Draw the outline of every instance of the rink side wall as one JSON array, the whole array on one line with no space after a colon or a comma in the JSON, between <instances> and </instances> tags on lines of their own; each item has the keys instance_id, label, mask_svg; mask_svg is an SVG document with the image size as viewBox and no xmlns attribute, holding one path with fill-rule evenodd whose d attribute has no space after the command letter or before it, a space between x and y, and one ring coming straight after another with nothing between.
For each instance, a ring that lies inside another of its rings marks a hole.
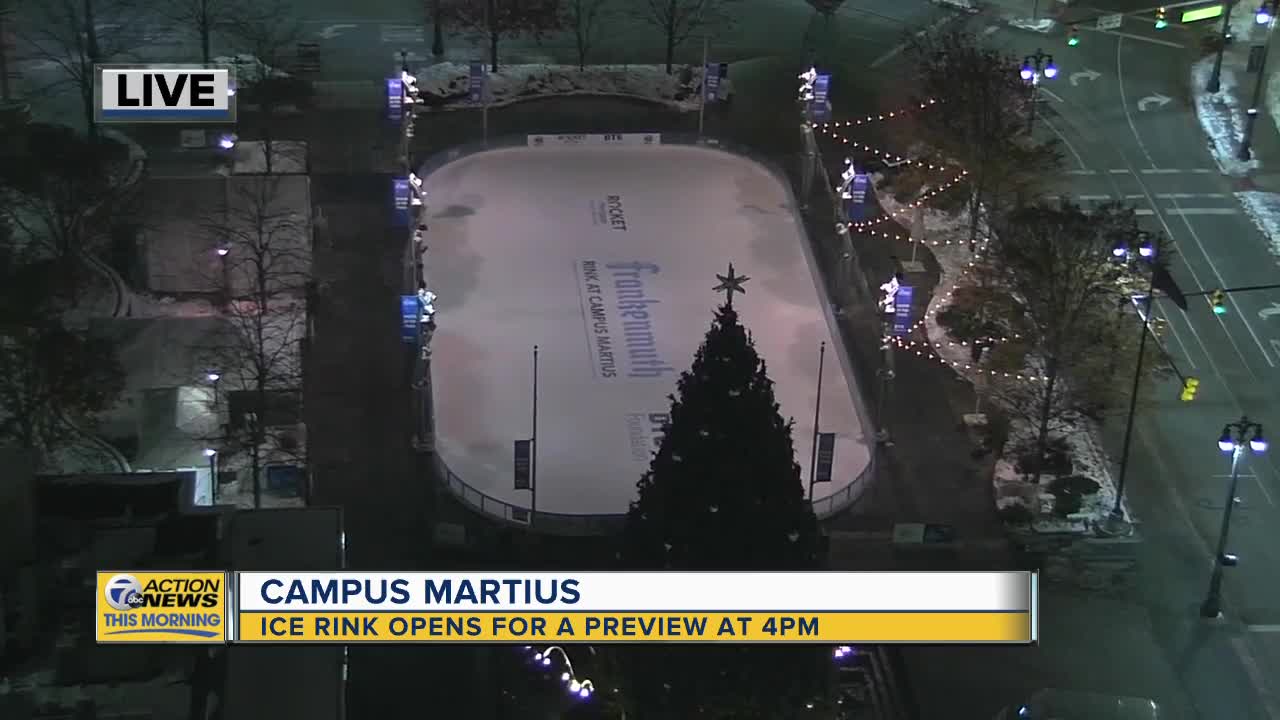
<instances>
[{"instance_id":1,"label":"rink side wall","mask_svg":"<svg viewBox=\"0 0 1280 720\"><path fill-rule=\"evenodd\" d=\"M692 146L742 157L764 168L787 190L799 234L808 241L801 244L813 279L826 298L821 309L832 336L842 340L834 350L843 372L858 396L853 404L865 434L869 437L877 427L866 405L871 386L863 380L868 377L848 349L851 340L848 326L834 318L832 308L850 304L871 313L871 278L864 272L849 236L835 233L837 206L832 185L815 146L811 144L797 155L786 156L788 169L746 146L718 138L687 132L654 132L664 145ZM428 453L447 491L469 508L490 519L552 535L579 536L610 535L620 530L626 514L573 514L536 511L531 518L530 508L495 498L475 488L453 472L435 449L430 356L419 353L414 375L415 447ZM879 452L872 442L867 464L849 484L832 494L812 500L814 512L821 521L856 506L876 476ZM485 151L529 147L529 134L489 137L487 141L464 144L433 154L417 164L417 175L423 178L451 163ZM415 255L410 238L405 250L406 293L416 292Z\"/></svg>"}]
</instances>

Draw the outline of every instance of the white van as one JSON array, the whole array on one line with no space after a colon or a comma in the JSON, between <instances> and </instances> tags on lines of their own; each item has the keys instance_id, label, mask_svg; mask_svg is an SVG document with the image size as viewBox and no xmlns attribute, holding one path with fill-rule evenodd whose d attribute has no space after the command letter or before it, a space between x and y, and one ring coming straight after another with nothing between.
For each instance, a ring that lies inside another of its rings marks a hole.
<instances>
[{"instance_id":1,"label":"white van","mask_svg":"<svg viewBox=\"0 0 1280 720\"><path fill-rule=\"evenodd\" d=\"M1008 707L1001 711L993 720L1160 720L1162 715L1156 702L1149 699L1108 695L1089 692L1048 689L1043 689L1033 693L1030 699L1024 703Z\"/></svg>"}]
</instances>

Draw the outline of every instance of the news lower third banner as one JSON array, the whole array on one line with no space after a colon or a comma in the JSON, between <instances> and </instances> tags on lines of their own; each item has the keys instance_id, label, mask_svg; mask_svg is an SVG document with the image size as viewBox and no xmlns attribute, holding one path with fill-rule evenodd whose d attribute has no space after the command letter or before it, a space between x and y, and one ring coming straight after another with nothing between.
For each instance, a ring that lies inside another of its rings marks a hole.
<instances>
[{"instance_id":1,"label":"news lower third banner","mask_svg":"<svg viewBox=\"0 0 1280 720\"><path fill-rule=\"evenodd\" d=\"M423 643L782 643L827 644L893 643L1028 644L1037 641L1037 577L1029 572L750 573L746 572L424 573L165 573L120 572L99 574L99 642L226 642L286 644ZM221 622L215 622L209 593L219 593L212 581L221 580Z\"/></svg>"}]
</instances>

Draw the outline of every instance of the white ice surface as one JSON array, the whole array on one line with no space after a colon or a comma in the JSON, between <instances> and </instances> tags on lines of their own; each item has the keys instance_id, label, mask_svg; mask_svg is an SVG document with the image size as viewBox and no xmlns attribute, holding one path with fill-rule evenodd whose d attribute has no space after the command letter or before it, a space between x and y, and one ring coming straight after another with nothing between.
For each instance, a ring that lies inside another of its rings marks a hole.
<instances>
[{"instance_id":1,"label":"white ice surface","mask_svg":"<svg viewBox=\"0 0 1280 720\"><path fill-rule=\"evenodd\" d=\"M426 273L431 290L439 295L432 358L437 451L452 471L471 487L512 504L529 507L529 492L513 490L513 440L531 437L532 347L539 344L537 509L548 513L625 513L656 439L647 415L667 412L678 372L688 368L723 296L711 290L729 263L750 279L734 303L768 365L783 416L793 417L796 458L807 481L812 440L819 343L827 340L820 427L837 435L832 484L817 486L818 499L844 488L869 462L868 441L858 419L847 360L815 282L811 261L786 189L769 172L747 160L711 150L670 146L625 148L535 148L494 151L459 160L424 178L431 218ZM605 263L653 263L660 271L639 276L645 298L659 301L648 306L658 355L674 370L654 379L631 378L611 276ZM604 378L589 316L592 295L601 296L619 377ZM582 262L595 260L600 268L601 291L586 290ZM626 229L614 228L607 215L608 196L618 196Z\"/></svg>"}]
</instances>

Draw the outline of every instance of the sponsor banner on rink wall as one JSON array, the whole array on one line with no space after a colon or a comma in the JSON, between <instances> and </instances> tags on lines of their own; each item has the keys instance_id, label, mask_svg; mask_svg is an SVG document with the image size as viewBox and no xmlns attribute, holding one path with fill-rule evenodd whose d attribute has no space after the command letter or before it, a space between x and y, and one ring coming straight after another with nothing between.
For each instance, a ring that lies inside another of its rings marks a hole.
<instances>
[{"instance_id":1,"label":"sponsor banner on rink wall","mask_svg":"<svg viewBox=\"0 0 1280 720\"><path fill-rule=\"evenodd\" d=\"M601 146L633 146L656 145L661 144L661 133L621 133L619 134L586 134L528 135L528 147Z\"/></svg>"}]
</instances>

